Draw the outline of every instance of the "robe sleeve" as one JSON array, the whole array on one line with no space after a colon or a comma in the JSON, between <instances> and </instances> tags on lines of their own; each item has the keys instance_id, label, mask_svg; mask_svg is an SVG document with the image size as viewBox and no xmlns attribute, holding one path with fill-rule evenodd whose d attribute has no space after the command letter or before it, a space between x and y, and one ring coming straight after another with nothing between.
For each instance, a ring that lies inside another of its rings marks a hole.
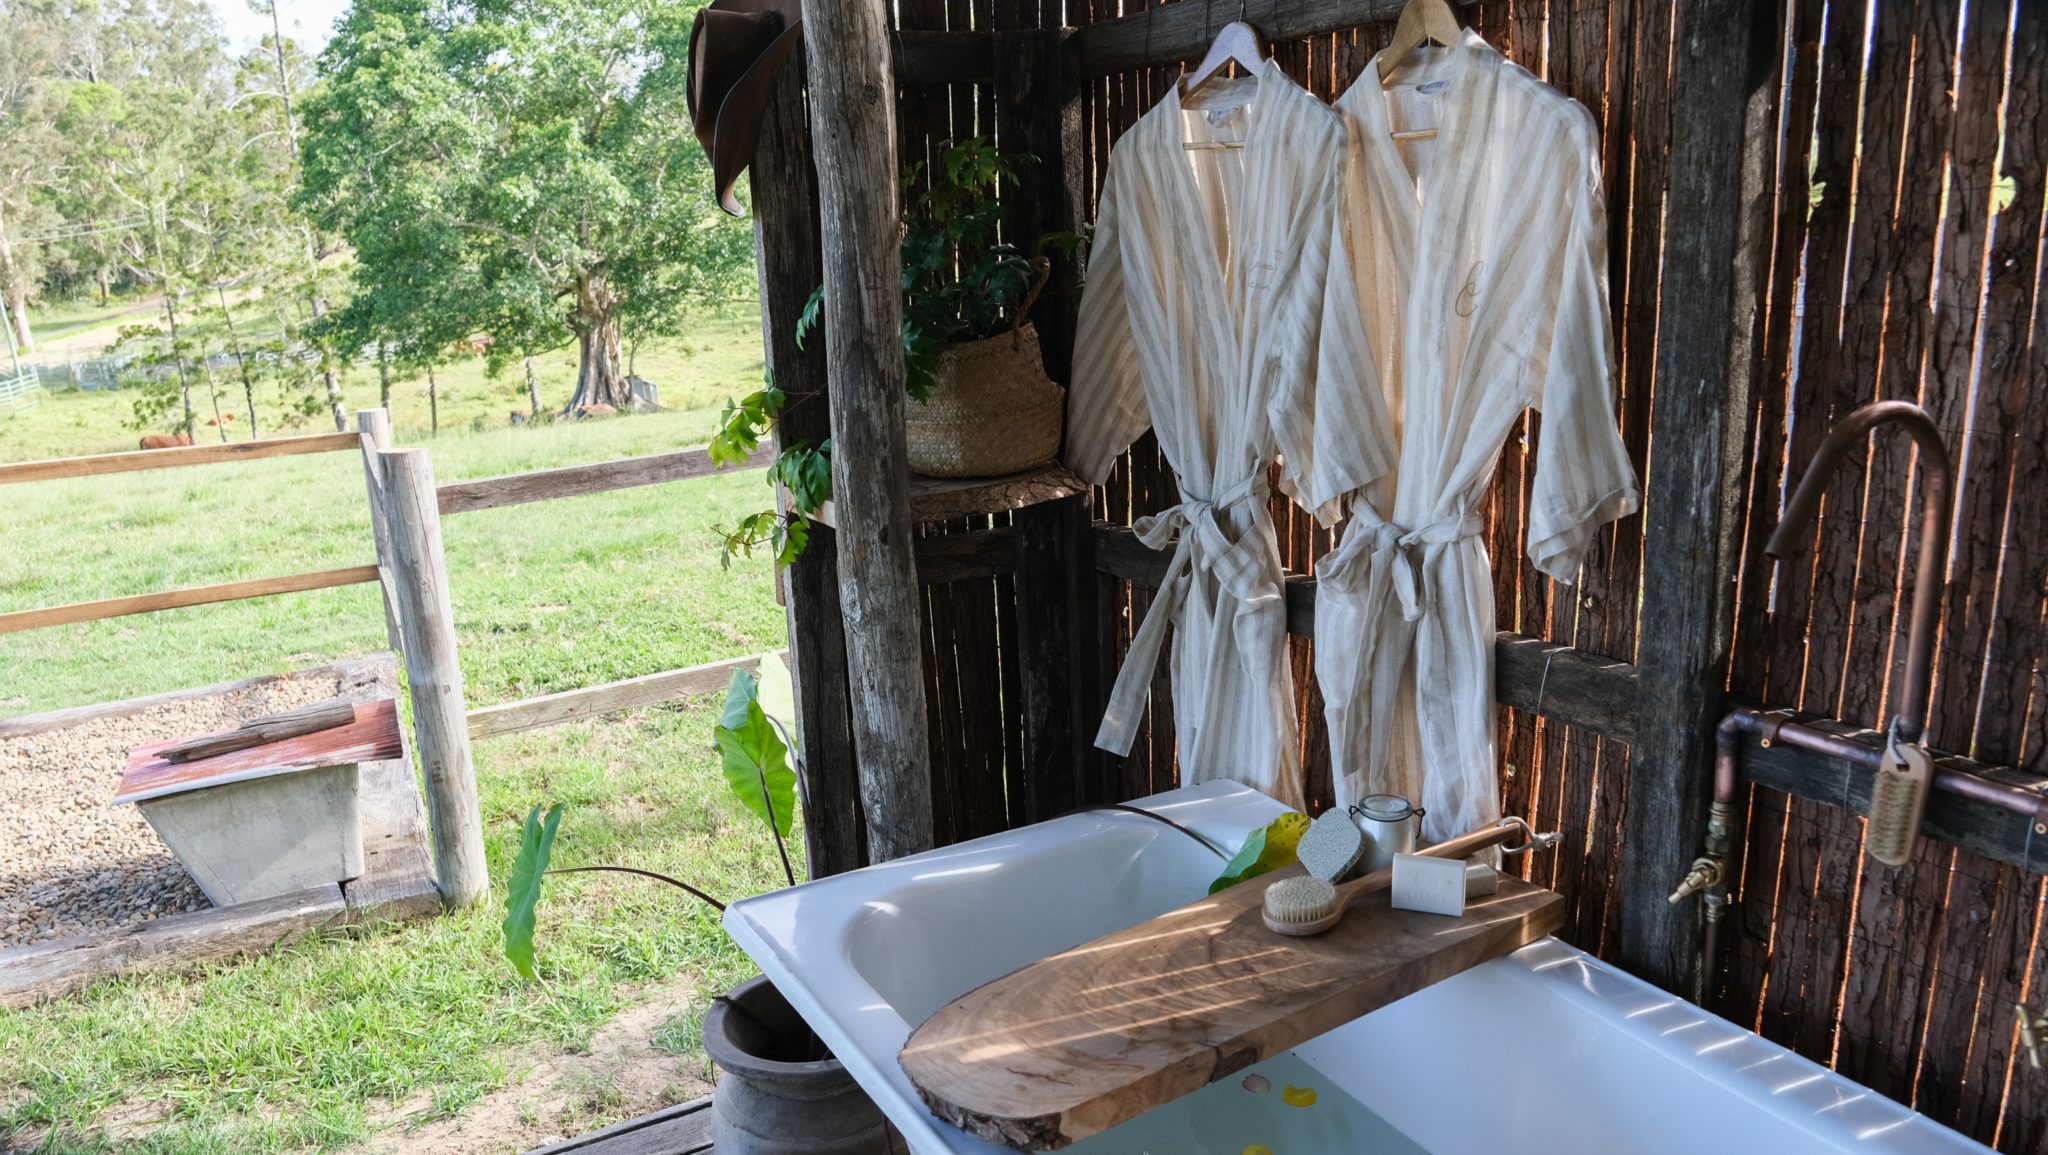
<instances>
[{"instance_id":1,"label":"robe sleeve","mask_svg":"<svg viewBox=\"0 0 2048 1155\"><path fill-rule=\"evenodd\" d=\"M1598 527L1638 510L1640 501L1635 474L1618 429L1613 404L1614 372L1607 281L1607 227L1597 148L1597 129L1582 108L1573 138L1576 173L1564 198L1555 311L1545 342L1540 340L1532 358L1530 404L1542 412L1527 541L1529 559L1537 569L1561 581L1572 583Z\"/></svg>"},{"instance_id":2,"label":"robe sleeve","mask_svg":"<svg viewBox=\"0 0 2048 1155\"><path fill-rule=\"evenodd\" d=\"M1151 424L1128 305L1121 249L1122 208L1114 156L1100 199L1077 321L1066 416L1066 466L1092 484L1103 483L1120 454Z\"/></svg>"},{"instance_id":3,"label":"robe sleeve","mask_svg":"<svg viewBox=\"0 0 2048 1155\"><path fill-rule=\"evenodd\" d=\"M1323 178L1347 191L1329 198L1310 230L1299 275L1317 282L1304 366L1289 374L1269 402L1268 415L1276 445L1282 456L1281 488L1327 527L1342 516L1345 498L1392 470L1397 456L1389 433L1393 429L1365 327L1348 221L1354 218L1344 209L1352 189L1362 189L1348 163ZM1340 140L1332 150L1345 157L1356 157L1357 147L1344 149Z\"/></svg>"}]
</instances>

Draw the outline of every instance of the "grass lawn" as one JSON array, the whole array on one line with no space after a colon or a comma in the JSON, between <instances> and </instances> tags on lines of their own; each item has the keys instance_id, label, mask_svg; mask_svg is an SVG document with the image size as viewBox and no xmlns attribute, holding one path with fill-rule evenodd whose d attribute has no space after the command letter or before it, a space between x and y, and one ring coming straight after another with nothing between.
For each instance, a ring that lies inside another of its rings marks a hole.
<instances>
[{"instance_id":1,"label":"grass lawn","mask_svg":"<svg viewBox=\"0 0 2048 1155\"><path fill-rule=\"evenodd\" d=\"M497 954L501 891L482 908L426 923L319 940L192 978L119 980L51 1006L0 1014L0 1150L243 1152L343 1149L420 1124L456 1114L554 1055L578 1050L645 985L691 975L702 1000L753 970L706 910L636 880L581 876L554 880L542 909L543 987L525 988ZM754 472L459 516L444 527L469 703L480 705L774 648L784 640L766 561L721 566L715 529L769 500L763 476ZM0 611L363 562L373 557L358 461L338 454L17 486L0 514ZM777 886L775 856L754 820L726 796L709 743L718 701L708 698L481 743L475 748L492 877L503 881L522 815L535 801L569 802L556 863L630 862L696 879L724 898ZM290 669L384 647L376 587L367 585L0 636L0 714L12 715ZM702 443L724 398L758 380L758 341L744 318L722 319L694 353L673 345L640 358L675 412L515 430L501 421L513 381L488 382L475 369L443 375L444 433L428 441L411 386L397 396L400 444L429 444L441 481L656 452ZM120 395L60 393L0 421L0 461L126 447ZM689 1012L665 1029L678 1075L702 1070ZM601 1096L558 1121L565 1134L631 1112ZM351 403L374 401L375 376L350 378ZM449 413L500 417L478 433ZM567 397L559 363L550 364L555 399Z\"/></svg>"}]
</instances>

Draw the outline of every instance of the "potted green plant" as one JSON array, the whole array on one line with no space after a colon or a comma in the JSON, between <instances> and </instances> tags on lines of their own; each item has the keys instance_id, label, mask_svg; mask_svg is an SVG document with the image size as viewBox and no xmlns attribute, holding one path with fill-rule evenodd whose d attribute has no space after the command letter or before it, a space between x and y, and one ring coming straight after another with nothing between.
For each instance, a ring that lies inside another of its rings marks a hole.
<instances>
[{"instance_id":1,"label":"potted green plant","mask_svg":"<svg viewBox=\"0 0 2048 1155\"><path fill-rule=\"evenodd\" d=\"M714 1145L719 1152L735 1155L884 1155L892 1150L882 1114L789 1003L764 976L758 976L715 998L702 1023L702 1043L723 1074L713 1095ZM802 795L788 731L776 715L789 713L788 669L771 655L764 663L762 679L736 670L714 736L729 789L771 830L788 883L797 883L785 842ZM722 912L725 906L696 885L653 871L626 866L596 865L550 868L550 859L564 809L560 804L529 811L507 889L504 950L516 970L530 982L540 982L534 943L542 879L553 874L601 871L625 873L669 883Z\"/></svg>"},{"instance_id":2,"label":"potted green plant","mask_svg":"<svg viewBox=\"0 0 2048 1155\"><path fill-rule=\"evenodd\" d=\"M906 388L914 403L905 414L908 464L915 473L948 477L999 476L1021 472L1050 460L1059 452L1065 392L1044 373L1037 333L1027 317L1052 268L1046 249L1073 253L1083 242L1077 234L1055 231L1033 240L1033 252L1000 235L1000 193L1033 158L1001 154L985 139L974 138L944 147L930 167L914 162L901 177L906 210L901 250ZM725 534L728 556L768 545L784 565L803 550L811 517L830 496L830 444L788 444L770 469L770 479L787 493L787 509L751 515ZM715 464L741 463L754 452L789 400L770 380L761 390L729 403L709 451ZM821 321L823 287L813 293L795 326L797 342L804 345Z\"/></svg>"}]
</instances>

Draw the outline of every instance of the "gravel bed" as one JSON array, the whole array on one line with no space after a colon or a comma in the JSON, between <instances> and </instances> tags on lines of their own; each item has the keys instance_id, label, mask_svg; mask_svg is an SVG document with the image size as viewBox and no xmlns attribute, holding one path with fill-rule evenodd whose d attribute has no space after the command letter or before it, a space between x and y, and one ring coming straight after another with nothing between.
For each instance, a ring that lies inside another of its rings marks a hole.
<instances>
[{"instance_id":1,"label":"gravel bed","mask_svg":"<svg viewBox=\"0 0 2048 1155\"><path fill-rule=\"evenodd\" d=\"M209 906L208 900L133 806L110 807L132 747L152 741L229 729L246 720L336 696L340 682L333 674L289 678L210 698L159 705L125 716L98 719L24 737L0 738L0 797L8 800L5 837L0 837L0 949L108 929Z\"/></svg>"}]
</instances>

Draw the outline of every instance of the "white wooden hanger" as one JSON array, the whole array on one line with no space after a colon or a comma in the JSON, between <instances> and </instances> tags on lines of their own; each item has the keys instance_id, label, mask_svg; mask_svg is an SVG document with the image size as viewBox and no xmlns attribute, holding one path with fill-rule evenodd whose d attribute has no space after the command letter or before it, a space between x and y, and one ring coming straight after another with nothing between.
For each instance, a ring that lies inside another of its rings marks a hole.
<instances>
[{"instance_id":1,"label":"white wooden hanger","mask_svg":"<svg viewBox=\"0 0 2048 1155\"><path fill-rule=\"evenodd\" d=\"M1227 65L1235 63L1247 74L1255 74L1269 56L1264 39L1257 29L1242 19L1244 6L1241 2L1240 18L1225 25L1218 33L1205 56L1196 67L1182 76L1180 93L1184 100L1219 76ZM1242 142L1226 141L1183 142L1186 150L1238 149L1243 147Z\"/></svg>"},{"instance_id":2,"label":"white wooden hanger","mask_svg":"<svg viewBox=\"0 0 2048 1155\"><path fill-rule=\"evenodd\" d=\"M1431 41L1448 48L1454 46L1460 35L1460 28L1447 0L1410 0L1399 15L1393 40L1379 58L1379 79L1383 88L1389 85L1402 60L1416 49ZM1397 141L1434 139L1438 134L1436 128L1394 132L1390 135Z\"/></svg>"}]
</instances>

